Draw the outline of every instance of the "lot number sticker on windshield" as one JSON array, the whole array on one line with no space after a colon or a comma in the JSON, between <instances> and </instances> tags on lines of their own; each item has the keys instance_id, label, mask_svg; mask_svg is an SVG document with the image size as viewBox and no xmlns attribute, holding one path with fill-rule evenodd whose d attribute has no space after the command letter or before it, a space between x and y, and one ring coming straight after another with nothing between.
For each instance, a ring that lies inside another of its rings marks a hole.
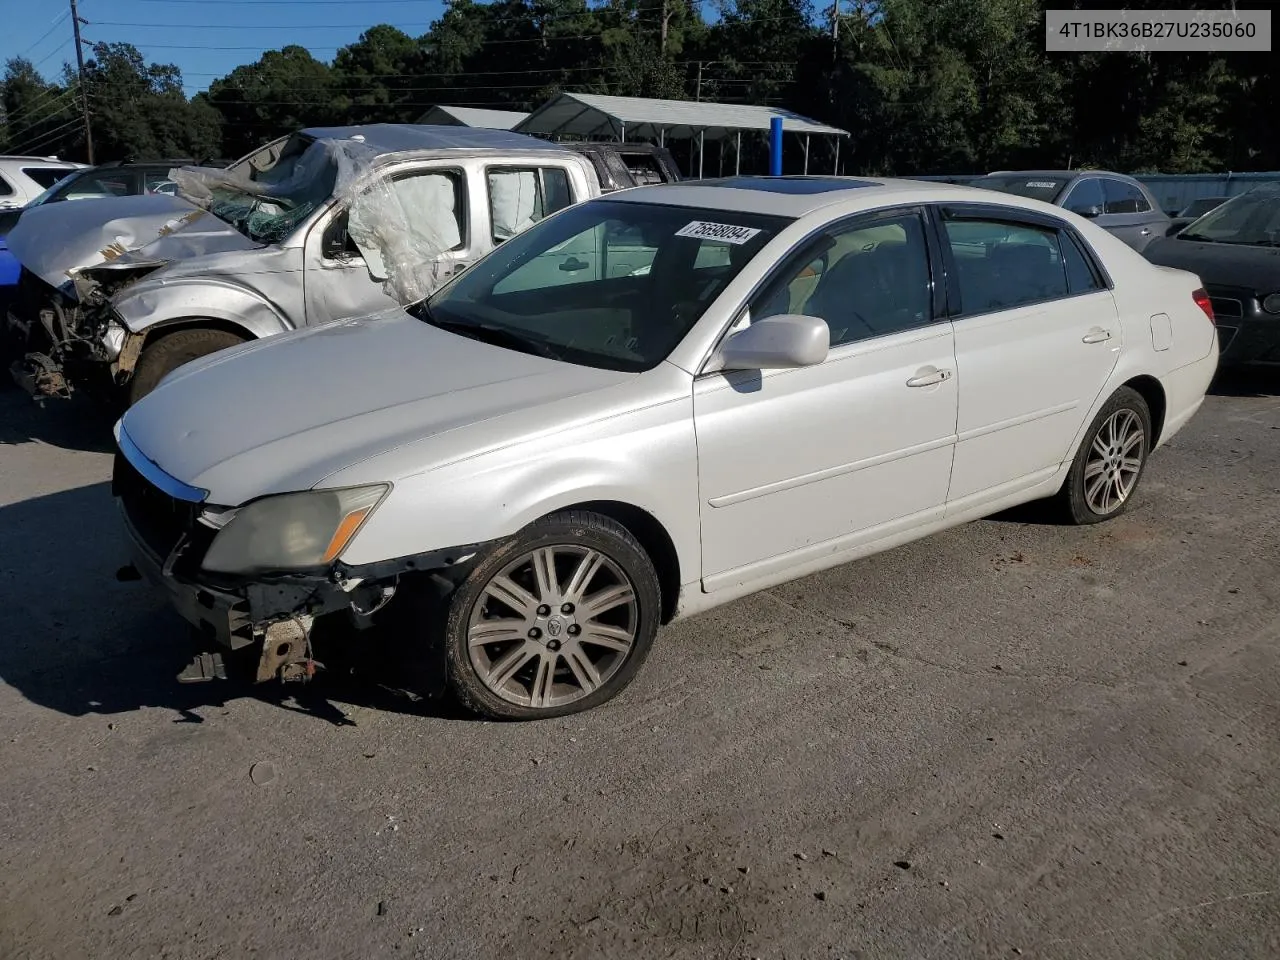
<instances>
[{"instance_id":1,"label":"lot number sticker on windshield","mask_svg":"<svg viewBox=\"0 0 1280 960\"><path fill-rule=\"evenodd\" d=\"M693 221L676 232L676 236L719 241L736 245L745 244L762 231L757 229L734 225L700 221Z\"/></svg>"},{"instance_id":2,"label":"lot number sticker on windshield","mask_svg":"<svg viewBox=\"0 0 1280 960\"><path fill-rule=\"evenodd\" d=\"M1026 185L1027 188L1035 188L1050 189L1056 186L1056 183L1051 181L1028 181Z\"/></svg>"}]
</instances>

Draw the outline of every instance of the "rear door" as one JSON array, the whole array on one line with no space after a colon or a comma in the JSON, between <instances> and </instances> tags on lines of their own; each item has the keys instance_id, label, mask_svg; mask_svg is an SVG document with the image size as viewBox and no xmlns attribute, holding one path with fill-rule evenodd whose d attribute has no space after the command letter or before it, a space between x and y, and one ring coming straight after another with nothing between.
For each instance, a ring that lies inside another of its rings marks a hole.
<instances>
[{"instance_id":1,"label":"rear door","mask_svg":"<svg viewBox=\"0 0 1280 960\"><path fill-rule=\"evenodd\" d=\"M944 255L948 257L948 299L953 323L959 391L956 451L947 508L956 512L1047 479L1072 453L1073 440L1118 360L1122 332L1106 279L1074 231L1055 218L999 206L956 204L940 209Z\"/></svg>"}]
</instances>

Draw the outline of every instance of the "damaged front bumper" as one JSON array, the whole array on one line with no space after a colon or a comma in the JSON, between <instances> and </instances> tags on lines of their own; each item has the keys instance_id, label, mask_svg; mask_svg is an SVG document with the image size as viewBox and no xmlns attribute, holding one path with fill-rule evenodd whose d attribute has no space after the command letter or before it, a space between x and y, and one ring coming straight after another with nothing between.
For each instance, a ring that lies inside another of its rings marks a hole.
<instances>
[{"instance_id":1,"label":"damaged front bumper","mask_svg":"<svg viewBox=\"0 0 1280 960\"><path fill-rule=\"evenodd\" d=\"M372 617L392 601L403 575L438 573L451 580L461 573L486 545L476 544L430 551L404 558L355 567L337 562L322 570L226 580L209 575L199 565L217 532L199 521L200 504L175 498L142 478L122 454L117 453L112 485L138 572L165 595L178 614L194 627L206 650L234 656L252 681L309 679L317 666L311 647L312 630L319 619L346 613L353 631L372 625Z\"/></svg>"},{"instance_id":2,"label":"damaged front bumper","mask_svg":"<svg viewBox=\"0 0 1280 960\"><path fill-rule=\"evenodd\" d=\"M76 384L108 389L127 381L139 356L145 335L129 332L116 314L99 284L77 275L73 287L79 299L52 287L24 268L12 299L0 322L9 353L17 358L10 366L11 376L20 387L36 398L70 397Z\"/></svg>"}]
</instances>

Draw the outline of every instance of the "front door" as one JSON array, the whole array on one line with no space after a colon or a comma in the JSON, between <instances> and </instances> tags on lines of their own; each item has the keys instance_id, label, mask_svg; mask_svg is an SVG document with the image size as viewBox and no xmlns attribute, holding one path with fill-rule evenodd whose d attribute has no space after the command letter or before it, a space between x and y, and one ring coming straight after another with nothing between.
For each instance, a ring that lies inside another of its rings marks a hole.
<instances>
[{"instance_id":1,"label":"front door","mask_svg":"<svg viewBox=\"0 0 1280 960\"><path fill-rule=\"evenodd\" d=\"M450 166L417 167L402 173L392 172L357 197L352 208L338 207L311 228L306 241L305 295L308 326L373 313L413 301L427 294L455 269L472 259L470 251L467 178L464 170Z\"/></svg>"},{"instance_id":2,"label":"front door","mask_svg":"<svg viewBox=\"0 0 1280 960\"><path fill-rule=\"evenodd\" d=\"M948 499L955 510L1044 480L1074 453L1071 444L1118 361L1122 331L1113 297L1073 231L1056 219L973 205L958 205L942 209L943 232L949 257L959 400L955 462Z\"/></svg>"},{"instance_id":3,"label":"front door","mask_svg":"<svg viewBox=\"0 0 1280 960\"><path fill-rule=\"evenodd\" d=\"M956 421L957 391L951 324L936 319L930 252L923 214L914 208L847 220L802 247L752 301L736 327L776 314L804 314L824 318L831 332L831 350L823 364L799 369L705 373L695 380L694 403L699 462L704 589L712 591L796 565L942 514L950 474Z\"/></svg>"}]
</instances>

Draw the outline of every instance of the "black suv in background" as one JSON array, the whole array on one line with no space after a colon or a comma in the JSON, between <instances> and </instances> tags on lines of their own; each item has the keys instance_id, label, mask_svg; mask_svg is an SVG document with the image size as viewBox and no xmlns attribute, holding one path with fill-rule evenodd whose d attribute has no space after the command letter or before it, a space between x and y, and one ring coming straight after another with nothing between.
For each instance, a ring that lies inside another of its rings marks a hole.
<instances>
[{"instance_id":1,"label":"black suv in background","mask_svg":"<svg viewBox=\"0 0 1280 960\"><path fill-rule=\"evenodd\" d=\"M562 142L561 146L576 151L590 160L596 170L603 194L637 186L675 182L683 179L676 162L669 151L662 147L644 143L590 142Z\"/></svg>"}]
</instances>

